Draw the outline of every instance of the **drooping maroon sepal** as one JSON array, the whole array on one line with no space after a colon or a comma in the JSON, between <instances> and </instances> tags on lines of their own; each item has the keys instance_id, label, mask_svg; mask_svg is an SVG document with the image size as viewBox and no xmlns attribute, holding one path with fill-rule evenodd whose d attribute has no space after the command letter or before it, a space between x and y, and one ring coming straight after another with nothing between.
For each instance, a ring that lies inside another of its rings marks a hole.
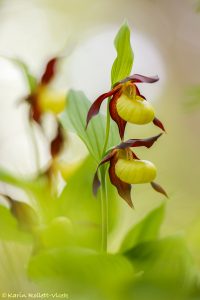
<instances>
[{"instance_id":1,"label":"drooping maroon sepal","mask_svg":"<svg viewBox=\"0 0 200 300\"><path fill-rule=\"evenodd\" d=\"M151 185L154 190L162 194L168 198L168 196L165 190L158 184L154 182L151 182Z\"/></svg>"},{"instance_id":2,"label":"drooping maroon sepal","mask_svg":"<svg viewBox=\"0 0 200 300\"><path fill-rule=\"evenodd\" d=\"M163 133L161 133L157 135L149 138L141 139L130 139L126 141L121 143L117 146L114 148L119 149L125 149L131 147L141 147L143 146L149 148L155 143L162 134Z\"/></svg>"},{"instance_id":3,"label":"drooping maroon sepal","mask_svg":"<svg viewBox=\"0 0 200 300\"><path fill-rule=\"evenodd\" d=\"M131 208L133 208L133 204L131 198L131 185L120 180L116 175L115 171L115 167L117 160L116 156L113 156L110 161L109 174L110 180L113 185L117 188L118 193L127 203Z\"/></svg>"},{"instance_id":4,"label":"drooping maroon sepal","mask_svg":"<svg viewBox=\"0 0 200 300\"><path fill-rule=\"evenodd\" d=\"M115 88L108 92L103 94L96 99L91 106L88 112L87 116L86 125L86 129L89 123L92 118L93 117L98 114L102 103L105 99L112 96L117 92L120 90L121 86L119 85L120 86L116 86Z\"/></svg>"},{"instance_id":5,"label":"drooping maroon sepal","mask_svg":"<svg viewBox=\"0 0 200 300\"><path fill-rule=\"evenodd\" d=\"M41 84L42 84L46 85L50 83L50 82L53 78L55 75L56 70L56 66L58 59L56 58L51 58L53 59L49 60L47 64L44 72L41 78Z\"/></svg>"},{"instance_id":6,"label":"drooping maroon sepal","mask_svg":"<svg viewBox=\"0 0 200 300\"><path fill-rule=\"evenodd\" d=\"M93 182L93 193L96 197L99 188L101 184L101 183L98 177L98 170L100 166L107 162L111 160L111 158L115 155L115 151L113 149L110 153L103 158L97 167L94 177Z\"/></svg>"},{"instance_id":7,"label":"drooping maroon sepal","mask_svg":"<svg viewBox=\"0 0 200 300\"><path fill-rule=\"evenodd\" d=\"M166 131L163 124L162 123L159 119L155 117L153 121L153 124L158 127L165 132L166 132Z\"/></svg>"},{"instance_id":8,"label":"drooping maroon sepal","mask_svg":"<svg viewBox=\"0 0 200 300\"><path fill-rule=\"evenodd\" d=\"M112 98L109 104L109 110L111 118L115 121L118 127L121 140L125 139L124 138L124 135L125 129L127 122L121 118L118 114L116 107L117 101L121 95L121 91L118 91Z\"/></svg>"},{"instance_id":9,"label":"drooping maroon sepal","mask_svg":"<svg viewBox=\"0 0 200 300\"><path fill-rule=\"evenodd\" d=\"M51 154L53 158L57 156L61 151L63 147L64 143L64 132L62 127L60 123L58 123L58 126L56 135L54 139L52 140L51 145Z\"/></svg>"},{"instance_id":10,"label":"drooping maroon sepal","mask_svg":"<svg viewBox=\"0 0 200 300\"><path fill-rule=\"evenodd\" d=\"M99 188L101 184L101 183L98 176L98 167L97 169L94 176L93 181L92 187L93 195L96 196Z\"/></svg>"},{"instance_id":11,"label":"drooping maroon sepal","mask_svg":"<svg viewBox=\"0 0 200 300\"><path fill-rule=\"evenodd\" d=\"M41 121L42 113L38 103L38 95L36 94L31 94L27 97L26 101L29 103L30 103L29 117L30 121L34 121L33 120L40 125L41 123Z\"/></svg>"}]
</instances>

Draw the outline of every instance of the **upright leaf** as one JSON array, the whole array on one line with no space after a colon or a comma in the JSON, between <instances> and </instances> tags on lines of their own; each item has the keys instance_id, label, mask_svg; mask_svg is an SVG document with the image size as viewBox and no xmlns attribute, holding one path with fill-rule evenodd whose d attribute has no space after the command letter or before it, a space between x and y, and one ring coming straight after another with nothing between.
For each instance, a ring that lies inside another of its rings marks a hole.
<instances>
[{"instance_id":1,"label":"upright leaf","mask_svg":"<svg viewBox=\"0 0 200 300\"><path fill-rule=\"evenodd\" d=\"M159 285L163 285L163 284L169 288L181 289L189 287L193 282L195 278L196 274L191 256L183 237L178 235L176 236L172 236L158 240L148 241L140 244L126 252L125 255L133 264L135 268L138 272L142 270L143 274L141 280L146 281L151 283L153 282Z\"/></svg>"},{"instance_id":2,"label":"upright leaf","mask_svg":"<svg viewBox=\"0 0 200 300\"><path fill-rule=\"evenodd\" d=\"M157 238L160 230L160 227L162 223L164 216L165 209L165 205L162 204L162 205L156 208L152 211L140 221L140 222L133 226L133 227L128 233L125 237L122 243L121 248L121 252L124 252L130 249L143 242L149 241Z\"/></svg>"},{"instance_id":3,"label":"upright leaf","mask_svg":"<svg viewBox=\"0 0 200 300\"><path fill-rule=\"evenodd\" d=\"M117 34L117 35L114 42L117 53L117 56L113 64L111 72L111 79L112 85L130 75L130 73L132 68L134 56L131 46L130 37L130 31L128 26L126 22L125 24L122 25L122 26Z\"/></svg>"},{"instance_id":4,"label":"upright leaf","mask_svg":"<svg viewBox=\"0 0 200 300\"><path fill-rule=\"evenodd\" d=\"M70 130L70 129L76 133L84 143L87 147L89 152L95 159L98 163L100 161L102 157L101 157L103 149L105 137L105 116L99 115L93 120L91 122L86 131L86 121L87 113L91 104L83 92L79 91L70 90L67 97L67 108L61 117L61 122L62 120L63 125L66 130ZM119 143L119 137L116 125L112 122L108 147L111 147Z\"/></svg>"}]
</instances>

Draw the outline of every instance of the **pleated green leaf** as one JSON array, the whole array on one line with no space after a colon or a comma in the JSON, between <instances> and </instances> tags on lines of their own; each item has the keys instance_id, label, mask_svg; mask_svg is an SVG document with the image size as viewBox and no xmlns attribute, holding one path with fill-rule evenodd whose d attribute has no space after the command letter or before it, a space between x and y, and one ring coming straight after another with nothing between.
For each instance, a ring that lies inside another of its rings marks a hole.
<instances>
[{"instance_id":1,"label":"pleated green leaf","mask_svg":"<svg viewBox=\"0 0 200 300\"><path fill-rule=\"evenodd\" d=\"M117 53L117 56L113 64L111 72L111 79L112 85L130 75L131 70L133 65L134 56L131 45L130 38L130 30L127 24L128 23L124 23L117 34L114 42Z\"/></svg>"},{"instance_id":2,"label":"pleated green leaf","mask_svg":"<svg viewBox=\"0 0 200 300\"><path fill-rule=\"evenodd\" d=\"M149 241L157 238L159 234L161 224L162 224L164 216L165 209L165 205L160 205L162 206L157 207L143 218L143 219L136 224L134 224L133 228L128 232L123 241L121 247L121 252L127 251L128 250L143 242Z\"/></svg>"},{"instance_id":3,"label":"pleated green leaf","mask_svg":"<svg viewBox=\"0 0 200 300\"><path fill-rule=\"evenodd\" d=\"M90 127L89 125L86 131L86 119L88 111L91 105L91 103L87 98L83 92L81 91L70 90L67 97L67 106L65 112L62 114L61 119L63 125L66 130L70 130L76 133L84 143L88 149L89 153L93 156L98 163L101 159L104 145L105 137L105 130L106 132L105 125L106 121L104 116L100 114L90 121ZM118 130L115 124L112 121L108 147L109 148L119 143L119 137Z\"/></svg>"}]
</instances>

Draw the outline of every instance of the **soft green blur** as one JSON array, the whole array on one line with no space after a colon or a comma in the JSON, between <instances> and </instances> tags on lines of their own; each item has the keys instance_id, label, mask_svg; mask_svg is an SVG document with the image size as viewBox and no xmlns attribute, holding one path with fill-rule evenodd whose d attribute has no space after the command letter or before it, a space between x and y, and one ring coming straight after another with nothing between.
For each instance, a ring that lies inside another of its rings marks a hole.
<instances>
[{"instance_id":1,"label":"soft green blur","mask_svg":"<svg viewBox=\"0 0 200 300\"><path fill-rule=\"evenodd\" d=\"M44 275L49 274L48 265L53 265L53 269L61 280L56 282L54 277L41 280L39 287L25 276L28 265L28 257L32 250L30 244L25 244L26 236L19 236L23 243L10 241L2 242L0 247L1 265L0 292L12 288L19 291L44 291L46 286L55 290L62 291L66 285L66 278L70 278L68 284L72 294L71 299L127 299L185 299L189 293L186 286L186 293L175 289L174 284L179 277L185 287L185 280L189 283L194 272L200 268L200 197L199 182L200 174L199 157L200 143L199 139L200 109L197 105L192 111L188 106L188 92L193 85L198 87L200 75L200 44L199 40L200 20L195 1L185 0L166 1L148 0L101 1L93 0L54 0L1 0L0 5L0 56L10 56L22 58L36 74L40 74L42 67L48 58L60 52L65 55L55 86L65 90L70 88L83 89L92 102L101 92L107 91L110 86L110 69L115 56L113 43L114 35L125 18L129 23L133 36L132 41L135 54L135 72L143 74L160 76L160 82L147 88L144 85L144 94L152 103L156 111L156 115L164 122L167 132L151 150L135 150L140 157L151 161L157 166L158 174L157 181L164 186L169 195L168 201L153 191L149 185L139 185L134 188L133 195L135 209L131 210L121 199L113 197L113 208L120 212L119 217L111 219L109 243L109 249L113 253L117 250L129 229L155 207L166 201L166 214L161 230L161 237L179 234L174 247L171 240L165 249L165 240L161 240L161 245L156 241L147 247L135 249L134 257L143 252L147 262L138 260L131 265L127 258L112 254L108 261L95 252L99 245L99 228L95 221L99 218L99 204L91 195L90 186L95 166L89 157L88 171L82 166L81 172L75 174L70 188L61 195L61 210L72 222L76 221L75 230L79 243L73 247L93 247L92 252L83 252L79 249L49 250L52 246L66 246L71 237L65 241L62 236L71 235L71 230L67 220L66 232L59 231L55 221L46 227L39 228L38 240L46 249L47 255L42 254L38 257L34 257L29 271L33 279L38 273ZM27 90L22 74L11 64L0 57L0 88L1 100L0 123L0 165L18 175L31 174L35 171L34 156L31 145L27 141L27 125L25 121L26 109L16 105L16 101L26 94ZM151 125L139 126L127 125L126 138L138 138L150 136L158 133L158 129ZM87 157L87 151L82 143L73 137L73 142L69 147L65 156L69 161ZM40 160L43 167L49 160L47 146L40 133L36 130L40 146ZM172 254L169 265L176 266L173 275L168 269L168 253ZM51 239L52 231L48 226L55 228L55 232L60 232L55 241ZM71 193L78 199L82 199L74 209ZM191 299L199 299L199 293L194 286ZM7 191L12 195L16 192L2 184L2 192ZM141 273L146 267L147 277L140 281ZM41 261L46 261L47 269L40 270ZM105 271L105 279L111 278L111 282L100 281ZM165 266L159 259L160 255L166 262ZM62 268L64 260L69 268ZM131 279L133 274L137 275L133 283ZM105 295L98 295L99 291L105 291ZM69 201L65 204L64 197L68 197ZM117 274L112 282L112 273ZM187 248L181 238L187 242ZM156 274L164 269L163 274ZM58 256L56 251L62 251Z\"/></svg>"}]
</instances>

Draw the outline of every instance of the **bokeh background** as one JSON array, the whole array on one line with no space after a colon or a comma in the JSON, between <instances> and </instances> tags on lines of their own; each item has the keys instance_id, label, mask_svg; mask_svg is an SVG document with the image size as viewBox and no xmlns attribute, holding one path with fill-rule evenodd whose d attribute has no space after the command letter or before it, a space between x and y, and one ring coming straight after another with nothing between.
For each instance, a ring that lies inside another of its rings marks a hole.
<instances>
[{"instance_id":1,"label":"bokeh background","mask_svg":"<svg viewBox=\"0 0 200 300\"><path fill-rule=\"evenodd\" d=\"M26 108L22 105L18 105L18 101L28 92L23 76L17 67L3 57L7 56L20 58L26 62L34 73L39 76L47 60L58 53L62 53L64 57L60 66L60 72L55 82L56 86L66 91L70 88L83 89L92 102L97 95L109 89L110 83L110 69L116 54L113 44L114 37L121 24L127 19L132 31L132 44L135 55L134 72L146 75L159 75L160 81L153 85L142 87L143 94L152 102L157 112L157 116L164 122L167 132L152 150L141 150L137 152L141 158L152 160L158 167L158 182L164 186L170 196L169 200L162 199L160 195L155 193L148 185L135 187L134 194L135 211L131 211L121 200L120 204L122 211L119 228L113 243L109 246L114 249L125 231L135 222L155 206L164 201L168 201L166 217L162 230L163 235L179 232L185 234L189 246L196 260L200 262L198 255L199 243L198 239L200 212L200 191L199 187L200 169L199 161L200 143L199 135L200 117L200 109L196 108L191 110L187 104L190 88L200 83L200 16L198 12L198 2L190 0L126 0L122 1L114 0L72 0L0 0L0 7L0 165L19 174L31 174L34 170L34 163L32 145L28 138L26 118ZM86 156L87 152L84 146L75 136L70 135L71 143L66 153L66 159L75 160ZM151 124L143 127L135 126L129 126L126 133L127 137L144 137L154 135L159 131ZM47 146L40 133L36 132L40 142L41 164L45 164L48 159Z\"/></svg>"}]
</instances>

